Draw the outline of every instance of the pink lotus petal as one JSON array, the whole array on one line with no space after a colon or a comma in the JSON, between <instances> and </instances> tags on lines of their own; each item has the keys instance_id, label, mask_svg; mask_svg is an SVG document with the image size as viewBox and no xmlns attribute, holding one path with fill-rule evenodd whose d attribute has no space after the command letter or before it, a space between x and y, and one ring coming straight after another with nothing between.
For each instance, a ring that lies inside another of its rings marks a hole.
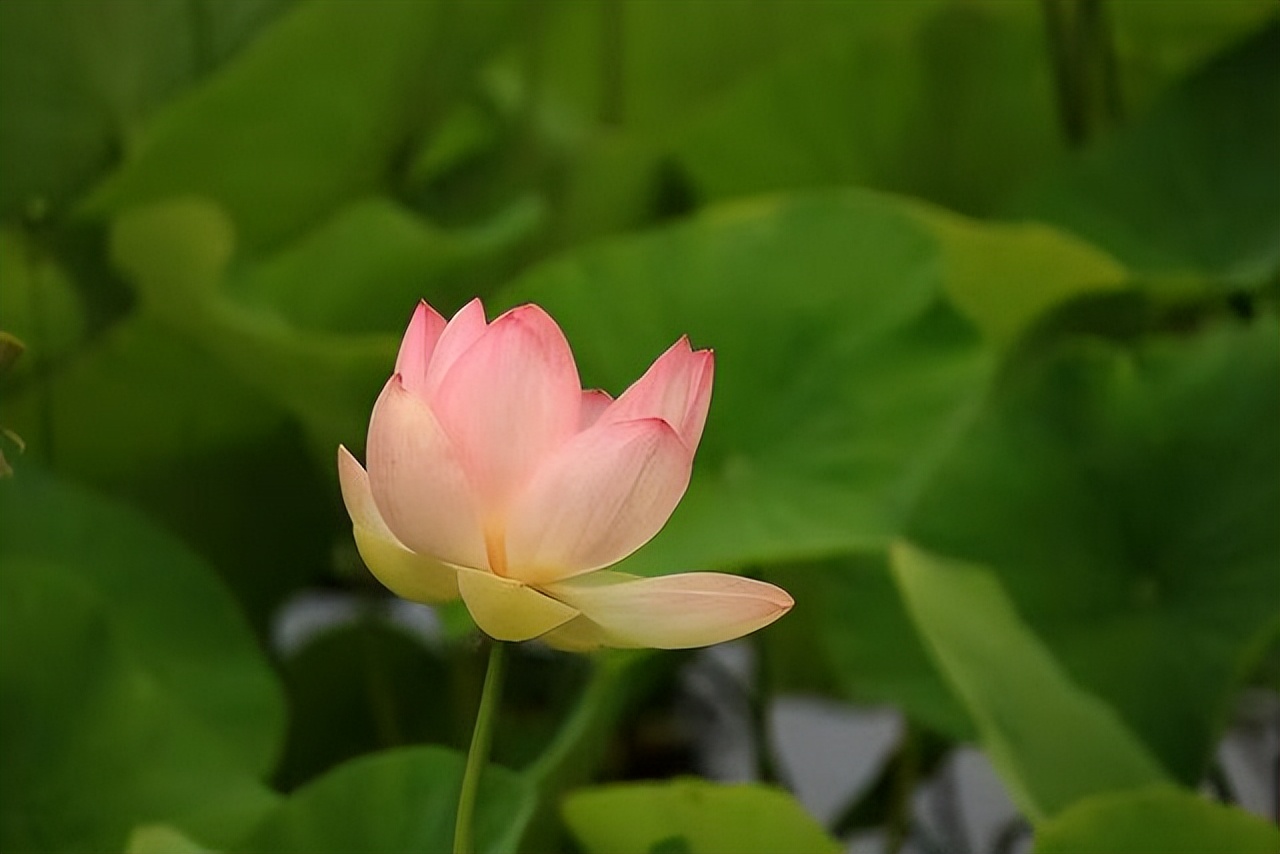
<instances>
[{"instance_id":1,"label":"pink lotus petal","mask_svg":"<svg viewBox=\"0 0 1280 854\"><path fill-rule=\"evenodd\" d=\"M433 411L458 448L468 476L476 488L487 519L502 512L509 497L522 486L541 461L578 430L581 393L577 372L567 341L552 319L537 306L528 305L515 308L496 319L450 368L432 402Z\"/></svg>"},{"instance_id":2,"label":"pink lotus petal","mask_svg":"<svg viewBox=\"0 0 1280 854\"><path fill-rule=\"evenodd\" d=\"M690 451L664 420L652 419L598 425L573 437L537 470L527 488L514 500L507 516L507 563L509 576L537 584L563 579L617 562L651 539L664 525L688 486L692 462Z\"/></svg>"},{"instance_id":3,"label":"pink lotus petal","mask_svg":"<svg viewBox=\"0 0 1280 854\"><path fill-rule=\"evenodd\" d=\"M714 367L712 351L691 351L687 337L682 337L654 362L642 377L630 386L600 418L614 422L654 417L661 418L674 428L691 451L695 449L701 437L709 406Z\"/></svg>"},{"instance_id":4,"label":"pink lotus petal","mask_svg":"<svg viewBox=\"0 0 1280 854\"><path fill-rule=\"evenodd\" d=\"M580 406L579 431L584 430L596 423L600 416L609 406L613 402L613 398L605 391L597 389L583 391Z\"/></svg>"},{"instance_id":5,"label":"pink lotus petal","mask_svg":"<svg viewBox=\"0 0 1280 854\"><path fill-rule=\"evenodd\" d=\"M420 301L404 334L397 357L395 372L401 376L406 388L416 394L423 394L428 366L437 343L446 325L444 319L424 301Z\"/></svg>"},{"instance_id":6,"label":"pink lotus petal","mask_svg":"<svg viewBox=\"0 0 1280 854\"><path fill-rule=\"evenodd\" d=\"M388 382L375 405L369 429L367 456L371 492L384 522L397 538L412 550L458 566L487 567L485 543L474 493L455 447L426 403L406 390L398 376Z\"/></svg>"},{"instance_id":7,"label":"pink lotus petal","mask_svg":"<svg viewBox=\"0 0 1280 854\"><path fill-rule=\"evenodd\" d=\"M607 571L543 587L551 595L582 612L583 616L598 625L606 645L672 649L700 647L735 639L764 627L786 613L794 605L792 597L775 585L727 574L698 572L643 579Z\"/></svg>"},{"instance_id":8,"label":"pink lotus petal","mask_svg":"<svg viewBox=\"0 0 1280 854\"><path fill-rule=\"evenodd\" d=\"M346 448L339 446L338 468L344 502L353 523L354 536L359 553L372 574L391 591L402 598L428 604L449 601L459 596L455 570L429 557L416 554L405 547L388 528L379 513L371 493L367 474Z\"/></svg>"},{"instance_id":9,"label":"pink lotus petal","mask_svg":"<svg viewBox=\"0 0 1280 854\"><path fill-rule=\"evenodd\" d=\"M468 609L479 628L491 637L503 641L524 641L541 635L573 619L579 613L574 608L547 596L532 588L485 571L461 569L458 573L459 589Z\"/></svg>"},{"instance_id":10,"label":"pink lotus petal","mask_svg":"<svg viewBox=\"0 0 1280 854\"><path fill-rule=\"evenodd\" d=\"M444 378L459 356L477 341L487 328L483 306L479 298L470 301L454 315L441 334L430 362L424 382L424 392L428 399L435 394Z\"/></svg>"},{"instance_id":11,"label":"pink lotus petal","mask_svg":"<svg viewBox=\"0 0 1280 854\"><path fill-rule=\"evenodd\" d=\"M709 410L714 374L714 353L710 350L694 351L696 361L692 371L691 389L683 421L678 430L682 438L691 450L696 449L702 437Z\"/></svg>"}]
</instances>

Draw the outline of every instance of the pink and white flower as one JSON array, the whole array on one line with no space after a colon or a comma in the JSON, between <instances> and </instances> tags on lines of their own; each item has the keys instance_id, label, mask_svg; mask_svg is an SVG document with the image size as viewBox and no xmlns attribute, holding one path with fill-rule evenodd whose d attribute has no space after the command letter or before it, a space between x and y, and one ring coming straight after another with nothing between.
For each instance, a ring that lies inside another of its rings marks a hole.
<instances>
[{"instance_id":1,"label":"pink and white flower","mask_svg":"<svg viewBox=\"0 0 1280 854\"><path fill-rule=\"evenodd\" d=\"M433 604L461 596L480 629L498 640L521 641L537 637L556 647L581 650L600 646L678 648L708 645L743 636L776 620L793 605L792 597L776 586L728 574L700 572L643 578L604 569L636 551L663 527L686 490L710 403L714 363L711 350L694 351L682 337L615 401L602 391L582 389L570 347L556 323L535 304L514 308L487 324L480 300L473 300L447 322L428 305L420 302L403 339L393 374L374 407L367 440L367 473L343 446L337 454L341 485L359 551L373 574L397 596Z\"/></svg>"}]
</instances>

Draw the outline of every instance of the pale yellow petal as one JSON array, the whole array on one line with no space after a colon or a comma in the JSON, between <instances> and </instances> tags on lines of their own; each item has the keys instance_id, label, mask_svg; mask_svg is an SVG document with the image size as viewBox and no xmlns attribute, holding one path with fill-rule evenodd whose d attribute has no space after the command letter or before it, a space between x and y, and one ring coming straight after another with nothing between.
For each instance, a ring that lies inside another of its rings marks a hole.
<instances>
[{"instance_id":1,"label":"pale yellow petal","mask_svg":"<svg viewBox=\"0 0 1280 854\"><path fill-rule=\"evenodd\" d=\"M458 573L459 590L473 618L482 631L495 639L505 641L524 641L540 636L576 617L579 612L574 608L523 584L480 570L460 569Z\"/></svg>"},{"instance_id":2,"label":"pale yellow petal","mask_svg":"<svg viewBox=\"0 0 1280 854\"><path fill-rule=\"evenodd\" d=\"M393 542L384 538L374 531L361 525L354 525L353 529L356 544L362 559L373 575L392 592L403 599L428 604L433 604L451 601L459 596L457 570L426 556L416 554Z\"/></svg>"}]
</instances>

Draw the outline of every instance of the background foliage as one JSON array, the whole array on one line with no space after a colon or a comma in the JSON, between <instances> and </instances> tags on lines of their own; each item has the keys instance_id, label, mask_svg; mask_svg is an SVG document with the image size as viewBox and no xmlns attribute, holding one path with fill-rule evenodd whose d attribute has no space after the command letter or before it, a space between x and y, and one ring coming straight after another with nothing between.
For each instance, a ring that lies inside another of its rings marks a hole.
<instances>
[{"instance_id":1,"label":"background foliage","mask_svg":"<svg viewBox=\"0 0 1280 854\"><path fill-rule=\"evenodd\" d=\"M1280 688L1280 21L1273 1L913 0L909 2L308 0L9 0L0 6L0 326L28 348L0 379L0 422L14 476L0 483L1 848L16 851L444 851L480 675L473 630L457 610L441 609L433 642L409 631L356 557L334 478L334 445L362 448L366 418L416 298L450 313L476 294L494 311L534 299L563 323L587 382L617 393L680 333L718 352L714 405L689 494L665 530L623 567L638 574L707 568L767 576L795 594L795 613L754 639L756 708L787 692L900 707L910 723L901 748L837 827L819 827L783 789L692 780L687 743L660 750L651 733L670 720L682 654L551 655L534 645L518 653L479 818L483 849L681 852L837 850L836 834L883 825L890 848L917 831L902 823L912 784L954 743L977 741L1033 826L1037 851L1276 851L1280 832L1261 818L1194 796L1245 687ZM291 641L280 616L301 591L338 593L349 620Z\"/></svg>"}]
</instances>

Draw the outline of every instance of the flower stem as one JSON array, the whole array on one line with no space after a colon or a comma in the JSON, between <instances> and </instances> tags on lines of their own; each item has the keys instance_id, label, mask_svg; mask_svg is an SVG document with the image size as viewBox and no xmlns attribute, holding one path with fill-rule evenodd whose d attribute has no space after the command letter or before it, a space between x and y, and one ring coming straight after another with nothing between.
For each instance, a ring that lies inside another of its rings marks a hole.
<instances>
[{"instance_id":1,"label":"flower stem","mask_svg":"<svg viewBox=\"0 0 1280 854\"><path fill-rule=\"evenodd\" d=\"M481 774L487 763L492 740L493 722L499 702L505 661L506 644L495 640L490 643L488 663L474 730L465 768L457 811L452 854L474 854L473 819Z\"/></svg>"},{"instance_id":2,"label":"flower stem","mask_svg":"<svg viewBox=\"0 0 1280 854\"><path fill-rule=\"evenodd\" d=\"M1103 0L1041 0L1046 27L1049 52L1055 79L1060 117L1070 147L1081 147L1099 133L1119 124L1123 111L1114 40Z\"/></svg>"}]
</instances>

